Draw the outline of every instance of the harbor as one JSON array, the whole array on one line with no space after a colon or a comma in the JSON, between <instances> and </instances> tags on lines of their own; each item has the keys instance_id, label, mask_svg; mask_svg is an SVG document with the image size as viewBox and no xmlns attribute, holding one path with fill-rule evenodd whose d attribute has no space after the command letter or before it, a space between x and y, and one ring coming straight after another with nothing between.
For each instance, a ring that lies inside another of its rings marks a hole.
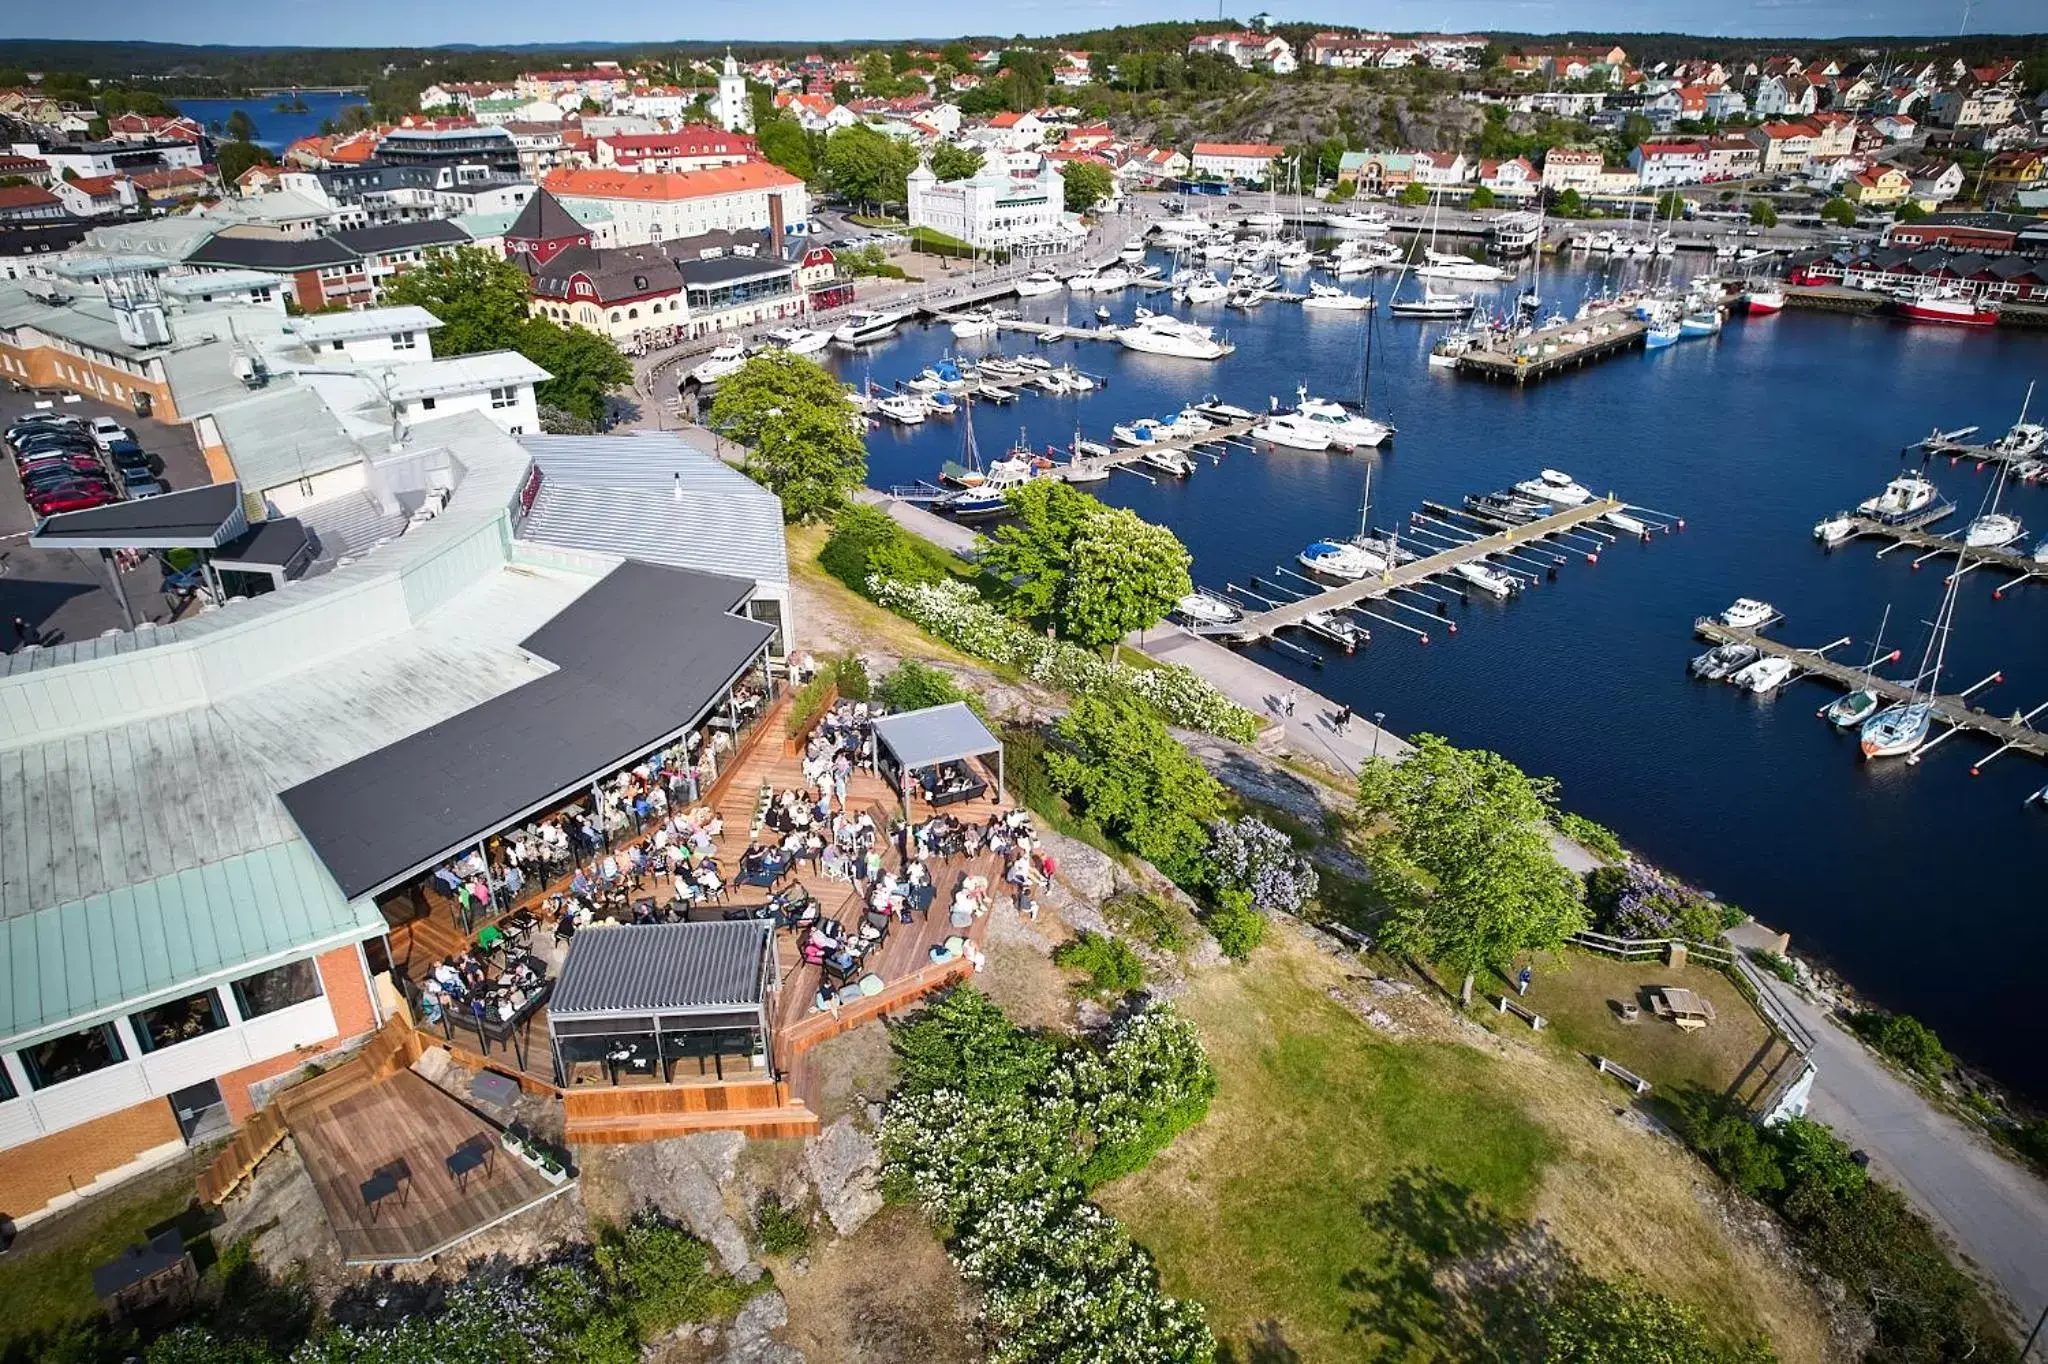
<instances>
[{"instance_id":1,"label":"harbor","mask_svg":"<svg viewBox=\"0 0 2048 1364\"><path fill-rule=\"evenodd\" d=\"M1586 318L1556 322L1519 335L1499 335L1478 343L1456 357L1455 369L1461 375L1520 385L1545 380L1572 369L1642 348L1648 324L1624 310L1616 309L1595 313Z\"/></svg>"}]
</instances>

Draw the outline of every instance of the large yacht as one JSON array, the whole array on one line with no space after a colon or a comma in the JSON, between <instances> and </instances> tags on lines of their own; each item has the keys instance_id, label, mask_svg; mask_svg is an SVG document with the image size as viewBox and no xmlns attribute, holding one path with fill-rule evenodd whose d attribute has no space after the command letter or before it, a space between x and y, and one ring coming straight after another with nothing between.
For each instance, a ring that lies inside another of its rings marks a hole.
<instances>
[{"instance_id":1,"label":"large yacht","mask_svg":"<svg viewBox=\"0 0 2048 1364\"><path fill-rule=\"evenodd\" d=\"M1221 359L1235 350L1231 343L1216 339L1212 328L1183 321L1172 317L1148 313L1141 309L1138 321L1117 331L1117 339L1125 348L1149 354L1207 360Z\"/></svg>"},{"instance_id":2,"label":"large yacht","mask_svg":"<svg viewBox=\"0 0 2048 1364\"><path fill-rule=\"evenodd\" d=\"M882 339L893 333L908 315L900 312L876 311L863 310L855 313L832 334L832 339L841 345L858 346Z\"/></svg>"}]
</instances>

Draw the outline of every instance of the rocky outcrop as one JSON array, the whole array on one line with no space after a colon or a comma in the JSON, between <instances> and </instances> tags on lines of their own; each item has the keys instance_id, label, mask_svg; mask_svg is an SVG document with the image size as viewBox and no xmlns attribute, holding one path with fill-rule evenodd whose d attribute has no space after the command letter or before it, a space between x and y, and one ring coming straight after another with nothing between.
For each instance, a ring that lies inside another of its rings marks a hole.
<instances>
[{"instance_id":1,"label":"rocky outcrop","mask_svg":"<svg viewBox=\"0 0 2048 1364\"><path fill-rule=\"evenodd\" d=\"M878 1146L867 1133L855 1125L851 1117L845 1115L822 1132L806 1140L803 1159L825 1215L841 1236L854 1233L883 1206L878 1184L880 1157Z\"/></svg>"},{"instance_id":2,"label":"rocky outcrop","mask_svg":"<svg viewBox=\"0 0 2048 1364\"><path fill-rule=\"evenodd\" d=\"M675 1219L712 1247L724 1271L748 1283L760 1277L760 1268L753 1263L745 1235L728 1210L725 1191L733 1179L739 1157L746 1144L745 1135L734 1132L709 1132L648 1143L633 1149L633 1163L640 1168L619 1173L656 1210Z\"/></svg>"},{"instance_id":3,"label":"rocky outcrop","mask_svg":"<svg viewBox=\"0 0 2048 1364\"><path fill-rule=\"evenodd\" d=\"M786 1325L788 1320L787 1302L779 1292L770 1291L754 1297L738 1314L726 1334L724 1351L716 1357L718 1364L805 1364L805 1356L794 1347L775 1341L770 1333Z\"/></svg>"}]
</instances>

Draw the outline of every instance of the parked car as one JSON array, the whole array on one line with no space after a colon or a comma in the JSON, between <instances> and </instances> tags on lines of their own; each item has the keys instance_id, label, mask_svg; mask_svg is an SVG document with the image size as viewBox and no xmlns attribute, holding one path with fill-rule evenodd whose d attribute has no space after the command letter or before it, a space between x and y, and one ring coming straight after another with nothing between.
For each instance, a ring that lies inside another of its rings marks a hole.
<instances>
[{"instance_id":1,"label":"parked car","mask_svg":"<svg viewBox=\"0 0 2048 1364\"><path fill-rule=\"evenodd\" d=\"M114 440L132 440L132 432L110 417L97 417L92 420L88 429L96 443L104 449Z\"/></svg>"},{"instance_id":2,"label":"parked car","mask_svg":"<svg viewBox=\"0 0 2048 1364\"><path fill-rule=\"evenodd\" d=\"M7 429L7 437L11 441L31 429L53 428L76 429L82 425L81 420L73 416L50 413L33 413L14 422Z\"/></svg>"},{"instance_id":3,"label":"parked car","mask_svg":"<svg viewBox=\"0 0 2048 1364\"><path fill-rule=\"evenodd\" d=\"M83 474L105 476L106 472L104 465L95 458L80 454L61 453L44 455L18 463L17 474L25 481L53 470L62 470Z\"/></svg>"},{"instance_id":4,"label":"parked car","mask_svg":"<svg viewBox=\"0 0 2048 1364\"><path fill-rule=\"evenodd\" d=\"M116 464L115 471L120 485L128 498L141 498L159 496L169 491L168 487L145 466L133 464Z\"/></svg>"},{"instance_id":5,"label":"parked car","mask_svg":"<svg viewBox=\"0 0 2048 1364\"><path fill-rule=\"evenodd\" d=\"M144 450L131 439L111 443L106 452L110 460L121 466L133 464L143 466L151 475L162 476L165 467L164 462L158 455Z\"/></svg>"},{"instance_id":6,"label":"parked car","mask_svg":"<svg viewBox=\"0 0 2048 1364\"><path fill-rule=\"evenodd\" d=\"M31 506L36 515L45 517L65 512L89 509L109 504L118 500L118 495L103 484L72 483L61 485L41 492L31 499Z\"/></svg>"},{"instance_id":7,"label":"parked car","mask_svg":"<svg viewBox=\"0 0 2048 1364\"><path fill-rule=\"evenodd\" d=\"M53 490L74 485L100 488L117 497L119 491L112 480L103 474L89 475L73 470L55 469L43 472L23 483L24 495L32 504L40 497Z\"/></svg>"},{"instance_id":8,"label":"parked car","mask_svg":"<svg viewBox=\"0 0 2048 1364\"><path fill-rule=\"evenodd\" d=\"M93 449L97 448L88 433L70 428L54 427L38 429L24 433L11 443L17 454L36 447L46 445L62 445Z\"/></svg>"}]
</instances>

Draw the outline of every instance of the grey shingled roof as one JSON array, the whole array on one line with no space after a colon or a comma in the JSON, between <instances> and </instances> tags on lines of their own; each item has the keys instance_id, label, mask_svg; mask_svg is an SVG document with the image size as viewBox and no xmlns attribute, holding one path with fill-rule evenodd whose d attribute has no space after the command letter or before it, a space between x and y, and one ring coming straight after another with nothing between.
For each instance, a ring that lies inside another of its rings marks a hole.
<instances>
[{"instance_id":1,"label":"grey shingled roof","mask_svg":"<svg viewBox=\"0 0 2048 1364\"><path fill-rule=\"evenodd\" d=\"M905 767L918 768L998 752L1002 745L964 702L955 703L887 716L874 722L877 741Z\"/></svg>"},{"instance_id":2,"label":"grey shingled roof","mask_svg":"<svg viewBox=\"0 0 2048 1364\"><path fill-rule=\"evenodd\" d=\"M695 923L603 926L577 933L571 943L549 1003L550 1018L732 1011L760 1006L767 991L767 956L775 926L765 919Z\"/></svg>"}]
</instances>

